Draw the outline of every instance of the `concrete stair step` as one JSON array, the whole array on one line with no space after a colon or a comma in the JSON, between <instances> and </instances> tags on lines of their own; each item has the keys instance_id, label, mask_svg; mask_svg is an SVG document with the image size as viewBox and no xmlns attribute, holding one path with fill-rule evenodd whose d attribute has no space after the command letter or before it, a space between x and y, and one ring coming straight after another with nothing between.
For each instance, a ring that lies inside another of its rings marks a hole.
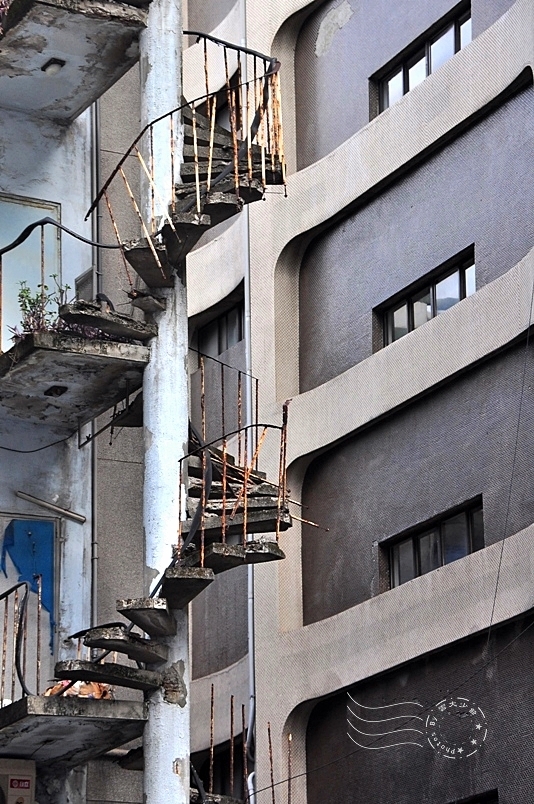
<instances>
[{"instance_id":1,"label":"concrete stair step","mask_svg":"<svg viewBox=\"0 0 534 804\"><path fill-rule=\"evenodd\" d=\"M150 691L159 688L161 681L160 674L153 671L138 669L123 665L107 663L101 664L78 660L68 660L57 663L55 667L55 677L61 680L65 679L71 681L92 681L146 691Z\"/></svg>"},{"instance_id":2,"label":"concrete stair step","mask_svg":"<svg viewBox=\"0 0 534 804\"><path fill-rule=\"evenodd\" d=\"M165 599L161 597L125 599L117 601L116 610L136 625L144 632L155 638L173 636L176 632L176 624Z\"/></svg>"},{"instance_id":3,"label":"concrete stair step","mask_svg":"<svg viewBox=\"0 0 534 804\"><path fill-rule=\"evenodd\" d=\"M247 542L245 549L246 559L245 557L246 564L254 564L263 563L285 559L285 554L275 541L265 541L260 540L256 541Z\"/></svg>"},{"instance_id":4,"label":"concrete stair step","mask_svg":"<svg viewBox=\"0 0 534 804\"><path fill-rule=\"evenodd\" d=\"M245 548L241 545L231 545L220 543L214 543L206 545L204 555L204 566L213 570L214 574L218 574L244 564L246 559ZM184 566L193 567L198 567L200 564L200 551L196 550L193 552L189 553L182 559Z\"/></svg>"},{"instance_id":5,"label":"concrete stair step","mask_svg":"<svg viewBox=\"0 0 534 804\"><path fill-rule=\"evenodd\" d=\"M276 529L276 518L277 511L272 509L268 510L261 509L248 511L246 533L274 533ZM205 519L204 534L207 543L222 542L222 518L218 516L210 516ZM226 536L243 534L243 514L239 512L231 519L226 517ZM280 531L285 531L293 524L288 510L283 510L280 517ZM189 532L192 519L186 519L182 524L182 536L185 540ZM196 538L201 538L199 532Z\"/></svg>"},{"instance_id":6,"label":"concrete stair step","mask_svg":"<svg viewBox=\"0 0 534 804\"><path fill-rule=\"evenodd\" d=\"M164 246L160 244L153 244L162 268L158 265L153 252L146 239L144 238L136 241L131 241L124 244L125 258L147 286L151 288L174 287L174 279L173 272L167 257L167 252Z\"/></svg>"},{"instance_id":7,"label":"concrete stair step","mask_svg":"<svg viewBox=\"0 0 534 804\"><path fill-rule=\"evenodd\" d=\"M247 511L250 513L257 510L274 511L278 510L278 497L253 497L247 493ZM214 498L210 496L205 505L205 512L206 518L214 516L222 516L223 508L222 499ZM228 494L224 506L228 517L236 507L236 513L241 513L244 509L244 500L241 498L237 499ZM193 515L198 505L199 498L195 497L189 497L187 503L188 512Z\"/></svg>"},{"instance_id":8,"label":"concrete stair step","mask_svg":"<svg viewBox=\"0 0 534 804\"><path fill-rule=\"evenodd\" d=\"M167 645L162 645L127 631L122 627L112 626L114 627L100 627L94 628L87 632L84 638L84 645L91 648L100 648L106 650L115 651L125 654L132 660L149 664L161 662L167 660L168 650Z\"/></svg>"},{"instance_id":9,"label":"concrete stair step","mask_svg":"<svg viewBox=\"0 0 534 804\"><path fill-rule=\"evenodd\" d=\"M183 609L210 584L214 581L214 574L213 570L205 568L177 567L170 567L165 572L160 595L167 600L168 605L170 609Z\"/></svg>"}]
</instances>

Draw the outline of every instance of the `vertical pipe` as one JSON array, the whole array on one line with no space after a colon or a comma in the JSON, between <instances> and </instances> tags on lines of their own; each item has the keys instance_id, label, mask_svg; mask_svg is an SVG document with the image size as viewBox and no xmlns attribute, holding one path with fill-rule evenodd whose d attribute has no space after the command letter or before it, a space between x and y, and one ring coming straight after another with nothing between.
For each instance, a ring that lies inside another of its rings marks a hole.
<instances>
[{"instance_id":1,"label":"vertical pipe","mask_svg":"<svg viewBox=\"0 0 534 804\"><path fill-rule=\"evenodd\" d=\"M200 532L201 541L200 550L200 566L204 568L205 548L205 519L206 497L205 475L206 473L206 452L202 448L201 453L201 509ZM205 399L205 365L203 354L200 359L201 379L201 420L202 424L201 429L203 443L206 443L206 422Z\"/></svg>"},{"instance_id":2,"label":"vertical pipe","mask_svg":"<svg viewBox=\"0 0 534 804\"><path fill-rule=\"evenodd\" d=\"M241 431L242 427L242 372L238 370L237 387L237 417L238 439L238 464L242 465L245 460L242 456L241 450L242 446L242 435Z\"/></svg>"},{"instance_id":3,"label":"vertical pipe","mask_svg":"<svg viewBox=\"0 0 534 804\"><path fill-rule=\"evenodd\" d=\"M214 686L212 683L211 688L210 722L210 738L209 761L209 791L211 795L213 792L214 760Z\"/></svg>"},{"instance_id":4,"label":"vertical pipe","mask_svg":"<svg viewBox=\"0 0 534 804\"><path fill-rule=\"evenodd\" d=\"M230 702L230 796L233 797L234 791L234 765L235 761L234 756L234 752L235 748L234 743L234 695L231 695Z\"/></svg>"}]
</instances>

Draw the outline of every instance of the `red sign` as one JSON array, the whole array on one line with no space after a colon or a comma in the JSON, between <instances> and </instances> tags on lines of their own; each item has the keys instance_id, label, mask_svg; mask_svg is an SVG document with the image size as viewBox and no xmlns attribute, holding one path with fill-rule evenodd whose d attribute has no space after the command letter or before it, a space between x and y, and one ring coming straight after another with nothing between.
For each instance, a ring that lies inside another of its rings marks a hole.
<instances>
[{"instance_id":1,"label":"red sign","mask_svg":"<svg viewBox=\"0 0 534 804\"><path fill-rule=\"evenodd\" d=\"M30 783L31 785L30 779L12 778L10 780L10 788L23 789L30 789Z\"/></svg>"}]
</instances>

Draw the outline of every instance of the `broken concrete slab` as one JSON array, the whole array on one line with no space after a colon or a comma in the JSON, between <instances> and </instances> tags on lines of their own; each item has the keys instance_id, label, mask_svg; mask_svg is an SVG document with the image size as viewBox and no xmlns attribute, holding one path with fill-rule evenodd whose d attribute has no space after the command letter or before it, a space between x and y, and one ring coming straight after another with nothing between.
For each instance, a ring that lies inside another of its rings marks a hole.
<instances>
[{"instance_id":1,"label":"broken concrete slab","mask_svg":"<svg viewBox=\"0 0 534 804\"><path fill-rule=\"evenodd\" d=\"M83 764L115 748L141 736L147 719L147 709L145 703L130 701L119 701L56 697L29 696L0 709L0 757L32 759L42 766L60 762L70 767Z\"/></svg>"},{"instance_id":2,"label":"broken concrete slab","mask_svg":"<svg viewBox=\"0 0 534 804\"><path fill-rule=\"evenodd\" d=\"M95 681L107 684L121 686L144 691L149 691L159 688L161 681L161 677L159 673L153 671L137 669L124 665L109 663L102 664L79 660L68 660L57 663L54 670L56 678L72 681Z\"/></svg>"},{"instance_id":3,"label":"broken concrete slab","mask_svg":"<svg viewBox=\"0 0 534 804\"><path fill-rule=\"evenodd\" d=\"M165 599L160 597L142 598L117 600L116 610L140 628L146 633L155 638L169 636L173 636L176 632L176 622Z\"/></svg>"},{"instance_id":4,"label":"broken concrete slab","mask_svg":"<svg viewBox=\"0 0 534 804\"><path fill-rule=\"evenodd\" d=\"M167 257L167 251L164 245L160 243L152 243L152 248L145 237L135 241L129 241L124 244L124 250L125 258L147 286L153 288L174 287L174 273Z\"/></svg>"},{"instance_id":5,"label":"broken concrete slab","mask_svg":"<svg viewBox=\"0 0 534 804\"><path fill-rule=\"evenodd\" d=\"M96 648L123 653L135 661L150 664L166 661L168 654L168 647L130 632L126 632L126 627L114 626L110 627L96 627L87 632L84 637L84 645L91 648Z\"/></svg>"},{"instance_id":6,"label":"broken concrete slab","mask_svg":"<svg viewBox=\"0 0 534 804\"><path fill-rule=\"evenodd\" d=\"M206 546L204 556L204 567L212 569L215 575L244 564L245 562L245 548L240 545L231 545L220 543L214 543ZM182 560L184 566L191 567L199 566L200 562L200 550L195 551L187 554Z\"/></svg>"},{"instance_id":7,"label":"broken concrete slab","mask_svg":"<svg viewBox=\"0 0 534 804\"><path fill-rule=\"evenodd\" d=\"M251 510L248 514L247 518L246 533L274 533L276 529L277 510L273 509L261 510ZM204 529L206 542L222 542L222 518L218 516L210 516L205 518ZM232 518L226 516L226 536L243 534L244 528L243 514L239 512ZM288 511L281 511L279 530L284 531L292 526L292 520ZM189 531L192 519L188 519L183 522L182 529L182 535L185 540Z\"/></svg>"},{"instance_id":8,"label":"broken concrete slab","mask_svg":"<svg viewBox=\"0 0 534 804\"><path fill-rule=\"evenodd\" d=\"M0 62L0 107L49 118L65 124L72 122L136 63L139 55L138 37L146 24L148 10L109 0L49 0L45 3L38 0L13 0L3 24L5 34L1 39ZM52 58L61 64L57 75L47 75L44 69ZM76 54L68 45L76 41Z\"/></svg>"},{"instance_id":9,"label":"broken concrete slab","mask_svg":"<svg viewBox=\"0 0 534 804\"><path fill-rule=\"evenodd\" d=\"M285 554L275 541L265 541L260 540L256 541L248 542L245 547L246 559L246 564L256 564L285 559Z\"/></svg>"},{"instance_id":10,"label":"broken concrete slab","mask_svg":"<svg viewBox=\"0 0 534 804\"><path fill-rule=\"evenodd\" d=\"M75 433L79 425L96 417L141 387L144 369L149 359L149 349L145 346L69 336L52 332L39 332L24 337L9 351L0 355L0 411L12 419L50 426L55 434L65 436Z\"/></svg>"},{"instance_id":11,"label":"broken concrete slab","mask_svg":"<svg viewBox=\"0 0 534 804\"><path fill-rule=\"evenodd\" d=\"M62 305L59 310L59 317L68 324L97 329L112 336L140 341L146 341L158 334L156 324L137 321L130 316L113 311L103 312L97 304L81 300L68 304Z\"/></svg>"},{"instance_id":12,"label":"broken concrete slab","mask_svg":"<svg viewBox=\"0 0 534 804\"><path fill-rule=\"evenodd\" d=\"M183 609L214 580L214 574L213 570L205 568L174 567L166 569L160 595L167 600L168 604L171 609Z\"/></svg>"}]
</instances>

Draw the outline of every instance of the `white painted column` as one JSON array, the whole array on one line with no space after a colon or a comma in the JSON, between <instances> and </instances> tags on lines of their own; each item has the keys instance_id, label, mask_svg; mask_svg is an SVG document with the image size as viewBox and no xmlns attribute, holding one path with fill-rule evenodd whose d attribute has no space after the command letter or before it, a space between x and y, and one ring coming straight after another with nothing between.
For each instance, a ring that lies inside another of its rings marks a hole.
<instances>
[{"instance_id":1,"label":"white painted column","mask_svg":"<svg viewBox=\"0 0 534 804\"><path fill-rule=\"evenodd\" d=\"M157 317L158 335L151 343L151 357L144 376L144 426L145 448L144 518L147 590L151 588L172 559L172 546L176 543L180 508L179 463L188 442L188 375L187 371L188 331L186 290L177 276L175 288L157 294L166 296L167 310ZM190 680L187 612L178 611L174 613L177 624L177 635L168 640L169 660L163 669L167 683L148 697L149 716L144 735L144 804L160 804L167 801L176 804L189 804L190 722ZM181 98L181 55L182 49L181 0L151 0L148 25L141 38L142 121L143 126L179 106ZM148 182L144 181L142 207L148 220L154 208L157 230L171 200L172 186L171 167L170 125L168 119L154 126L152 136L156 192L152 195ZM178 173L181 149L175 154L175 169Z\"/></svg>"}]
</instances>

